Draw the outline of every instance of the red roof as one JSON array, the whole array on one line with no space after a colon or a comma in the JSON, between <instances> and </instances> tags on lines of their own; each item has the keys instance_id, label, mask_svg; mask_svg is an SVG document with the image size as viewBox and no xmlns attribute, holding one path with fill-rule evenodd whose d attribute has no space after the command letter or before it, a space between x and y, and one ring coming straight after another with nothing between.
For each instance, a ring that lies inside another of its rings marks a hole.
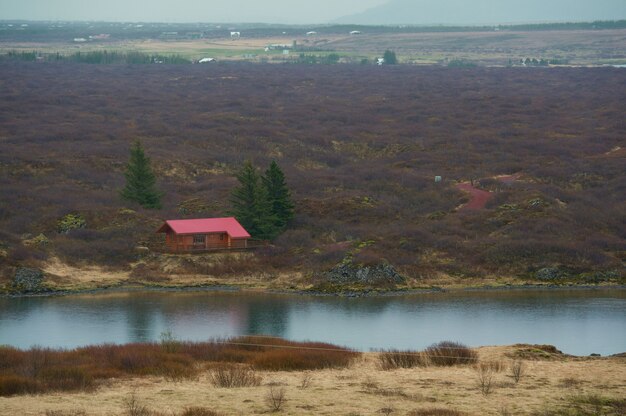
<instances>
[{"instance_id":1,"label":"red roof","mask_svg":"<svg viewBox=\"0 0 626 416\"><path fill-rule=\"evenodd\" d=\"M167 220L157 232L166 232L168 228L177 234L195 234L218 233L228 233L231 238L250 238L249 234L234 217L228 217L224 218L212 218L196 219L174 220Z\"/></svg>"}]
</instances>

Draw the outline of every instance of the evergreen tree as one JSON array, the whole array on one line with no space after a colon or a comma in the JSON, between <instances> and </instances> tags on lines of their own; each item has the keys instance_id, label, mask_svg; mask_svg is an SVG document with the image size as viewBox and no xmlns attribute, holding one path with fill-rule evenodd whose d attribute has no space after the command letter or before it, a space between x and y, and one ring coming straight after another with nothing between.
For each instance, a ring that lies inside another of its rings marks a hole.
<instances>
[{"instance_id":1,"label":"evergreen tree","mask_svg":"<svg viewBox=\"0 0 626 416\"><path fill-rule=\"evenodd\" d=\"M398 63L397 58L395 52L390 50L386 50L384 53L383 57L384 61L384 64L389 65L395 65Z\"/></svg>"},{"instance_id":2,"label":"evergreen tree","mask_svg":"<svg viewBox=\"0 0 626 416\"><path fill-rule=\"evenodd\" d=\"M156 189L156 178L150 166L150 160L145 154L141 143L138 139L130 149L130 158L125 171L126 184L120 193L123 199L136 202L146 208L156 209L161 208L161 203L162 193Z\"/></svg>"},{"instance_id":3,"label":"evergreen tree","mask_svg":"<svg viewBox=\"0 0 626 416\"><path fill-rule=\"evenodd\" d=\"M260 177L256 169L250 161L246 161L242 169L236 176L239 182L239 186L232 190L230 201L233 209L230 212L253 237L263 239L271 239L276 235L275 218L272 213L271 207L266 189L261 183Z\"/></svg>"},{"instance_id":4,"label":"evergreen tree","mask_svg":"<svg viewBox=\"0 0 626 416\"><path fill-rule=\"evenodd\" d=\"M285 182L285 178L284 174L276 162L273 160L262 179L263 184L266 189L273 216L275 217L275 221L274 225L277 232L283 231L294 216L294 205L292 201L290 192Z\"/></svg>"}]
</instances>

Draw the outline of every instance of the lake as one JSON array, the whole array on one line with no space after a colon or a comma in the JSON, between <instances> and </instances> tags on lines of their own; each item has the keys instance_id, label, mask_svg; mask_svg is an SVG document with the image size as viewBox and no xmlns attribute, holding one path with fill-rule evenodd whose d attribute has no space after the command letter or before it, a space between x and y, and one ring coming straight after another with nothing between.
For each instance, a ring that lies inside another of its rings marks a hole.
<instances>
[{"instance_id":1,"label":"lake","mask_svg":"<svg viewBox=\"0 0 626 416\"><path fill-rule=\"evenodd\" d=\"M607 355L626 351L626 289L579 290L540 290L472 291L416 294L397 296L352 298L208 291L164 291L116 292L82 295L17 298L0 298L0 343L25 348L35 345L50 347L72 347L90 344L159 341L161 332L170 330L177 339L195 340L242 335L272 335L294 340L324 341L365 351L384 348L419 349L443 340L459 341L471 346L523 343L552 344L564 352L577 355L596 353Z\"/></svg>"}]
</instances>

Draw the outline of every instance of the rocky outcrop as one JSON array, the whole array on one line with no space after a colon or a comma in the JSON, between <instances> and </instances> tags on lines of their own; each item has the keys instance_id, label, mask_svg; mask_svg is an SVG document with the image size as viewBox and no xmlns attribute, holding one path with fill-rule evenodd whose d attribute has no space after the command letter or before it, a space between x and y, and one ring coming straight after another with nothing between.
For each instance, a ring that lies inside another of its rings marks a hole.
<instances>
[{"instance_id":1,"label":"rocky outcrop","mask_svg":"<svg viewBox=\"0 0 626 416\"><path fill-rule=\"evenodd\" d=\"M357 266L350 264L341 264L325 273L324 278L331 283L340 284L360 284L376 286L381 285L400 284L405 282L405 278L398 273L390 264L381 264L370 266Z\"/></svg>"},{"instance_id":2,"label":"rocky outcrop","mask_svg":"<svg viewBox=\"0 0 626 416\"><path fill-rule=\"evenodd\" d=\"M42 271L38 269L33 268L19 267L16 271L13 279L12 286L15 290L22 292L39 292L43 290L42 284L44 279L44 275Z\"/></svg>"}]
</instances>

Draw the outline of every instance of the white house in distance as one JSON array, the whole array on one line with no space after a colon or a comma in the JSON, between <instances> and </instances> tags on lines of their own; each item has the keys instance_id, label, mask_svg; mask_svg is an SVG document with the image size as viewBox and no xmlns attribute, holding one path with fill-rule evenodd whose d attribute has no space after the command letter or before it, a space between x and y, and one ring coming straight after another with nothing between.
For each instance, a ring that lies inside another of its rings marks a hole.
<instances>
[{"instance_id":1,"label":"white house in distance","mask_svg":"<svg viewBox=\"0 0 626 416\"><path fill-rule=\"evenodd\" d=\"M350 32L349 31L350 35L358 35L362 33L361 31L355 30Z\"/></svg>"},{"instance_id":2,"label":"white house in distance","mask_svg":"<svg viewBox=\"0 0 626 416\"><path fill-rule=\"evenodd\" d=\"M206 57L208 58L203 58L198 61L198 63L202 64L203 63L207 63L214 62L215 60L215 58L210 58Z\"/></svg>"},{"instance_id":3,"label":"white house in distance","mask_svg":"<svg viewBox=\"0 0 626 416\"><path fill-rule=\"evenodd\" d=\"M313 36L317 34L317 32L315 31L310 31L305 34L308 36Z\"/></svg>"},{"instance_id":4,"label":"white house in distance","mask_svg":"<svg viewBox=\"0 0 626 416\"><path fill-rule=\"evenodd\" d=\"M231 31L230 34L231 39L239 39L241 36L241 32L237 31Z\"/></svg>"}]
</instances>

